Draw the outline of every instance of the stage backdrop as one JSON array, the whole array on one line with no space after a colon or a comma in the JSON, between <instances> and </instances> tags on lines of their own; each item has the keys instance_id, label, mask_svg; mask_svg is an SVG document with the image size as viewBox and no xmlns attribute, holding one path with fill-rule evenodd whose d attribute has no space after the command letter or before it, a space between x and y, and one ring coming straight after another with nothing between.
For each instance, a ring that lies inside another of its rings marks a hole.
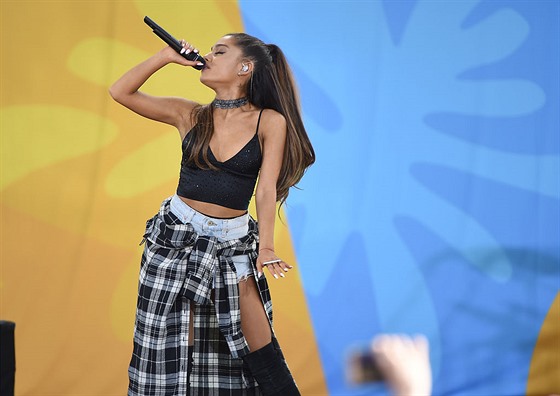
<instances>
[{"instance_id":1,"label":"stage backdrop","mask_svg":"<svg viewBox=\"0 0 560 396\"><path fill-rule=\"evenodd\" d=\"M141 20L147 14L178 37L185 37L205 53L222 34L244 30L284 49L299 82L305 121L318 158L290 199L276 234L280 255L297 266L285 281L271 281L277 332L303 395L365 395L386 393L382 386L353 388L344 381L344 357L349 346L368 341L379 332L424 333L430 340L435 395L510 395L560 393L560 239L559 2L542 0L382 1L1 1L1 249L0 318L16 322L17 396L123 395L126 391L143 223L176 188L181 146L175 129L140 118L110 100L107 89L123 72L160 49L163 45ZM172 65L159 72L143 89L149 93L184 96L203 102L212 101L212 92L200 84L196 70Z\"/></svg>"}]
</instances>

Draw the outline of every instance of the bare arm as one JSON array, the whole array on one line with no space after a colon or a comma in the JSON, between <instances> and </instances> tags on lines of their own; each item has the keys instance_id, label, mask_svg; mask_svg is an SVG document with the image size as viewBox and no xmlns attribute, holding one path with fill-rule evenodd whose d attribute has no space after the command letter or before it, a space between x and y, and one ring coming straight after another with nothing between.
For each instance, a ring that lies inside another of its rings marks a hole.
<instances>
[{"instance_id":1,"label":"bare arm","mask_svg":"<svg viewBox=\"0 0 560 396\"><path fill-rule=\"evenodd\" d=\"M259 226L259 256L257 260L257 269L259 273L263 272L263 263L267 261L277 260L278 258L274 251L274 229L276 213L276 185L282 165L283 155L286 137L286 121L282 115L272 110L265 110L261 120L261 131L263 138L263 159L256 194L256 207ZM283 273L292 267L283 262L266 266L275 278L279 276L284 277Z\"/></svg>"},{"instance_id":2,"label":"bare arm","mask_svg":"<svg viewBox=\"0 0 560 396\"><path fill-rule=\"evenodd\" d=\"M175 63L187 66L194 66L196 62L186 60L169 47L166 47L151 57L129 70L110 87L109 92L114 100L133 111L145 117L161 122L175 126L181 133L182 138L187 131L190 124L190 114L197 103L186 99L171 97L159 97L146 94L137 90L157 71L169 63Z\"/></svg>"}]
</instances>

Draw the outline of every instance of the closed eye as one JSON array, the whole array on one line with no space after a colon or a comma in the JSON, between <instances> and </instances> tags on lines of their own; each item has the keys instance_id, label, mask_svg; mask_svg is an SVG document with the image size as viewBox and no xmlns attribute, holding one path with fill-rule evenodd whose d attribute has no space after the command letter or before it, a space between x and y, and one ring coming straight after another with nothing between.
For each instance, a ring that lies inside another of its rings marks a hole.
<instances>
[{"instance_id":1,"label":"closed eye","mask_svg":"<svg viewBox=\"0 0 560 396\"><path fill-rule=\"evenodd\" d=\"M225 54L224 53L223 51L218 51L220 52L215 52L215 55L221 54Z\"/></svg>"}]
</instances>

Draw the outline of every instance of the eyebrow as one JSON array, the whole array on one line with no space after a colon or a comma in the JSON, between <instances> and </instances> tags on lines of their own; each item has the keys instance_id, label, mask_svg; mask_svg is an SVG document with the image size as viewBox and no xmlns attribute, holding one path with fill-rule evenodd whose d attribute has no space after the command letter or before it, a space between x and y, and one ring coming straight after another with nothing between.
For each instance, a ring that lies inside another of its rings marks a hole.
<instances>
[{"instance_id":1,"label":"eyebrow","mask_svg":"<svg viewBox=\"0 0 560 396\"><path fill-rule=\"evenodd\" d=\"M229 48L227 45L223 44L216 44L216 45L211 47L212 52L215 48L216 47L222 46L228 48Z\"/></svg>"}]
</instances>

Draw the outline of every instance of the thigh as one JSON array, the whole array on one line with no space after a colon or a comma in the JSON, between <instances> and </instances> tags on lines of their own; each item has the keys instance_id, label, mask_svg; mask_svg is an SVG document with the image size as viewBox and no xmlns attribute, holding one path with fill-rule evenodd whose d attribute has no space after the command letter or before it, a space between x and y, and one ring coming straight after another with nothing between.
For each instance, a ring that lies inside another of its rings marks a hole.
<instances>
[{"instance_id":1,"label":"thigh","mask_svg":"<svg viewBox=\"0 0 560 396\"><path fill-rule=\"evenodd\" d=\"M254 277L250 277L239 282L239 292L241 316L241 325L243 333L249 345L249 349L253 351L257 350L270 343L272 334L269 321L262 303Z\"/></svg>"},{"instance_id":2,"label":"thigh","mask_svg":"<svg viewBox=\"0 0 560 396\"><path fill-rule=\"evenodd\" d=\"M189 331L188 346L191 347L194 345L194 321L195 307L195 303L191 301L189 302L190 306L189 329Z\"/></svg>"}]
</instances>

